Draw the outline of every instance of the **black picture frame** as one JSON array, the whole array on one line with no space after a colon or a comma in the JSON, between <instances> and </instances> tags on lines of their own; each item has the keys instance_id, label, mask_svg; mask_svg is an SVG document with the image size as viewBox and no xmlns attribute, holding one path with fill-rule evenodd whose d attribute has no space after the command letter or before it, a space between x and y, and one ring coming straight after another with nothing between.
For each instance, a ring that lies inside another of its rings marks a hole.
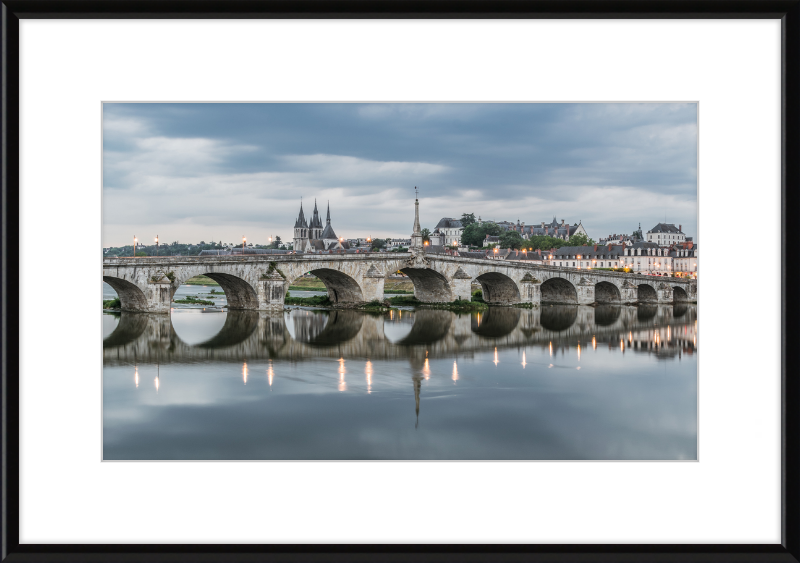
<instances>
[{"instance_id":1,"label":"black picture frame","mask_svg":"<svg viewBox=\"0 0 800 563\"><path fill-rule=\"evenodd\" d=\"M263 0L108 1L104 0L2 0L2 242L0 248L2 272L2 561L363 561L588 561L660 561L800 562L800 382L785 344L793 338L789 320L797 307L787 296L786 225L800 193L800 16L800 0L614 0L499 0L495 2L430 0ZM262 18L425 18L652 19L780 19L782 32L782 107L781 261L782 499L782 541L776 545L706 544L457 545L138 545L20 544L19 539L19 321L19 103L19 20L25 18L52 19L79 18L187 19Z\"/></svg>"}]
</instances>

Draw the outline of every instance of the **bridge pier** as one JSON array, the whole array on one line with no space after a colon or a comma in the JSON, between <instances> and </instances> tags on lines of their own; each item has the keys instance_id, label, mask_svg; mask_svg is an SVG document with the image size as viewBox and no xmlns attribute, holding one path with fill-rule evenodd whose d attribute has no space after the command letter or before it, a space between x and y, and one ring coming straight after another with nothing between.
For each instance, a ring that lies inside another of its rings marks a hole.
<instances>
[{"instance_id":1,"label":"bridge pier","mask_svg":"<svg viewBox=\"0 0 800 563\"><path fill-rule=\"evenodd\" d=\"M286 291L286 280L277 271L273 270L261 275L257 289L258 306L259 310L283 310Z\"/></svg>"},{"instance_id":2,"label":"bridge pier","mask_svg":"<svg viewBox=\"0 0 800 563\"><path fill-rule=\"evenodd\" d=\"M530 272L526 272L525 276L521 279L520 288L521 303L530 303L538 307L541 303L541 281L533 277Z\"/></svg>"},{"instance_id":3,"label":"bridge pier","mask_svg":"<svg viewBox=\"0 0 800 563\"><path fill-rule=\"evenodd\" d=\"M374 300L384 301L385 274L377 269L373 263L366 273L362 276L362 288L363 298L366 303Z\"/></svg>"},{"instance_id":4,"label":"bridge pier","mask_svg":"<svg viewBox=\"0 0 800 563\"><path fill-rule=\"evenodd\" d=\"M579 305L587 305L595 303L596 300L595 295L595 287L594 283L582 277L576 288L577 292L577 301Z\"/></svg>"},{"instance_id":5,"label":"bridge pier","mask_svg":"<svg viewBox=\"0 0 800 563\"><path fill-rule=\"evenodd\" d=\"M638 290L637 286L633 284L628 280L626 280L619 289L620 293L620 299L621 303L626 304L633 304L637 302L638 298Z\"/></svg>"},{"instance_id":6,"label":"bridge pier","mask_svg":"<svg viewBox=\"0 0 800 563\"><path fill-rule=\"evenodd\" d=\"M459 299L469 301L471 300L471 276L465 272L460 266L450 281L451 290L454 296L454 300Z\"/></svg>"},{"instance_id":7,"label":"bridge pier","mask_svg":"<svg viewBox=\"0 0 800 563\"><path fill-rule=\"evenodd\" d=\"M147 286L146 293L148 312L153 313L166 314L170 314L172 295L173 294L171 281L166 278L156 281L148 281Z\"/></svg>"},{"instance_id":8,"label":"bridge pier","mask_svg":"<svg viewBox=\"0 0 800 563\"><path fill-rule=\"evenodd\" d=\"M658 303L661 304L671 304L673 301L673 288L666 283L663 282L658 285L657 289Z\"/></svg>"}]
</instances>

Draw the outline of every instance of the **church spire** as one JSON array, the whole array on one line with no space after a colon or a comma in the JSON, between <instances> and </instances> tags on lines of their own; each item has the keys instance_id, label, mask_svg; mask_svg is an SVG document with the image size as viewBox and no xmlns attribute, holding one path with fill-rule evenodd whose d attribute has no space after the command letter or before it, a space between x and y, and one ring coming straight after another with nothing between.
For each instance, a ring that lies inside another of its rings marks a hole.
<instances>
[{"instance_id":1,"label":"church spire","mask_svg":"<svg viewBox=\"0 0 800 563\"><path fill-rule=\"evenodd\" d=\"M327 214L326 223L329 224L330 224L331 219L330 216L330 204L328 200L327 210Z\"/></svg>"},{"instance_id":2,"label":"church spire","mask_svg":"<svg viewBox=\"0 0 800 563\"><path fill-rule=\"evenodd\" d=\"M419 218L419 211L418 190L416 186L415 189L416 194L415 203L415 217L413 229L412 240L412 248L422 248L422 238L420 225Z\"/></svg>"},{"instance_id":3,"label":"church spire","mask_svg":"<svg viewBox=\"0 0 800 563\"><path fill-rule=\"evenodd\" d=\"M313 229L322 229L322 225L317 206L316 198L315 200L313 213L311 221L309 227Z\"/></svg>"},{"instance_id":4,"label":"church spire","mask_svg":"<svg viewBox=\"0 0 800 563\"><path fill-rule=\"evenodd\" d=\"M299 215L297 220L295 224L295 228L307 228L308 226L305 219L302 204L302 197L301 199L301 203Z\"/></svg>"}]
</instances>

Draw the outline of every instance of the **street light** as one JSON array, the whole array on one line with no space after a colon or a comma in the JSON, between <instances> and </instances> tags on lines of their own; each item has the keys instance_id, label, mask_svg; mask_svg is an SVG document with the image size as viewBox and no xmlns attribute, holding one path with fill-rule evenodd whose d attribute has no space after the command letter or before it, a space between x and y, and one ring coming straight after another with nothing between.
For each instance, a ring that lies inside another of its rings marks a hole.
<instances>
[{"instance_id":1,"label":"street light","mask_svg":"<svg viewBox=\"0 0 800 563\"><path fill-rule=\"evenodd\" d=\"M244 254L246 239L247 238L243 235L242 239L243 241L242 246L243 254Z\"/></svg>"},{"instance_id":2,"label":"street light","mask_svg":"<svg viewBox=\"0 0 800 563\"><path fill-rule=\"evenodd\" d=\"M134 236L133 242L134 240L133 249L133 256L135 259L136 255L136 251L137 239L135 235Z\"/></svg>"},{"instance_id":3,"label":"street light","mask_svg":"<svg viewBox=\"0 0 800 563\"><path fill-rule=\"evenodd\" d=\"M155 241L157 245L157 257L159 253L158 254L159 242L159 238L156 234Z\"/></svg>"}]
</instances>

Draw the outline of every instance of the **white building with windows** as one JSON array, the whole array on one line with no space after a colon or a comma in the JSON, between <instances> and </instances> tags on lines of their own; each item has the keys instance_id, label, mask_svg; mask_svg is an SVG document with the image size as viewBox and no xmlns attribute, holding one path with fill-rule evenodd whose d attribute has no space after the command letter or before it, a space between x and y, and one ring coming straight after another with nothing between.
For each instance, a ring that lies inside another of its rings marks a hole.
<instances>
[{"instance_id":1,"label":"white building with windows","mask_svg":"<svg viewBox=\"0 0 800 563\"><path fill-rule=\"evenodd\" d=\"M436 226L430 236L430 244L450 247L461 245L461 235L463 231L463 227L461 221L453 218L442 218Z\"/></svg>"},{"instance_id":2,"label":"white building with windows","mask_svg":"<svg viewBox=\"0 0 800 563\"><path fill-rule=\"evenodd\" d=\"M565 246L557 249L551 255L547 261L547 265L580 269L593 269L597 268L604 269L622 267L622 246L618 245L610 245L606 246L598 245L592 246Z\"/></svg>"},{"instance_id":3,"label":"white building with windows","mask_svg":"<svg viewBox=\"0 0 800 563\"><path fill-rule=\"evenodd\" d=\"M398 248L409 248L411 245L411 238L393 238L391 239L386 239L386 244L387 248L393 249Z\"/></svg>"},{"instance_id":4,"label":"white building with windows","mask_svg":"<svg viewBox=\"0 0 800 563\"><path fill-rule=\"evenodd\" d=\"M698 246L689 241L689 243L677 248L672 252L673 256L673 271L677 274L682 276L686 275L696 277L697 273L698 255Z\"/></svg>"},{"instance_id":5,"label":"white building with windows","mask_svg":"<svg viewBox=\"0 0 800 563\"><path fill-rule=\"evenodd\" d=\"M686 237L682 230L682 225L675 226L674 224L658 223L655 227L648 231L646 235L646 242L656 243L660 246L669 246L680 243L686 242Z\"/></svg>"},{"instance_id":6,"label":"white building with windows","mask_svg":"<svg viewBox=\"0 0 800 563\"><path fill-rule=\"evenodd\" d=\"M651 274L667 274L672 275L673 271L672 257L670 255L670 249L660 247L656 242L640 242L625 247L623 254L623 267L631 269L634 273Z\"/></svg>"}]
</instances>

